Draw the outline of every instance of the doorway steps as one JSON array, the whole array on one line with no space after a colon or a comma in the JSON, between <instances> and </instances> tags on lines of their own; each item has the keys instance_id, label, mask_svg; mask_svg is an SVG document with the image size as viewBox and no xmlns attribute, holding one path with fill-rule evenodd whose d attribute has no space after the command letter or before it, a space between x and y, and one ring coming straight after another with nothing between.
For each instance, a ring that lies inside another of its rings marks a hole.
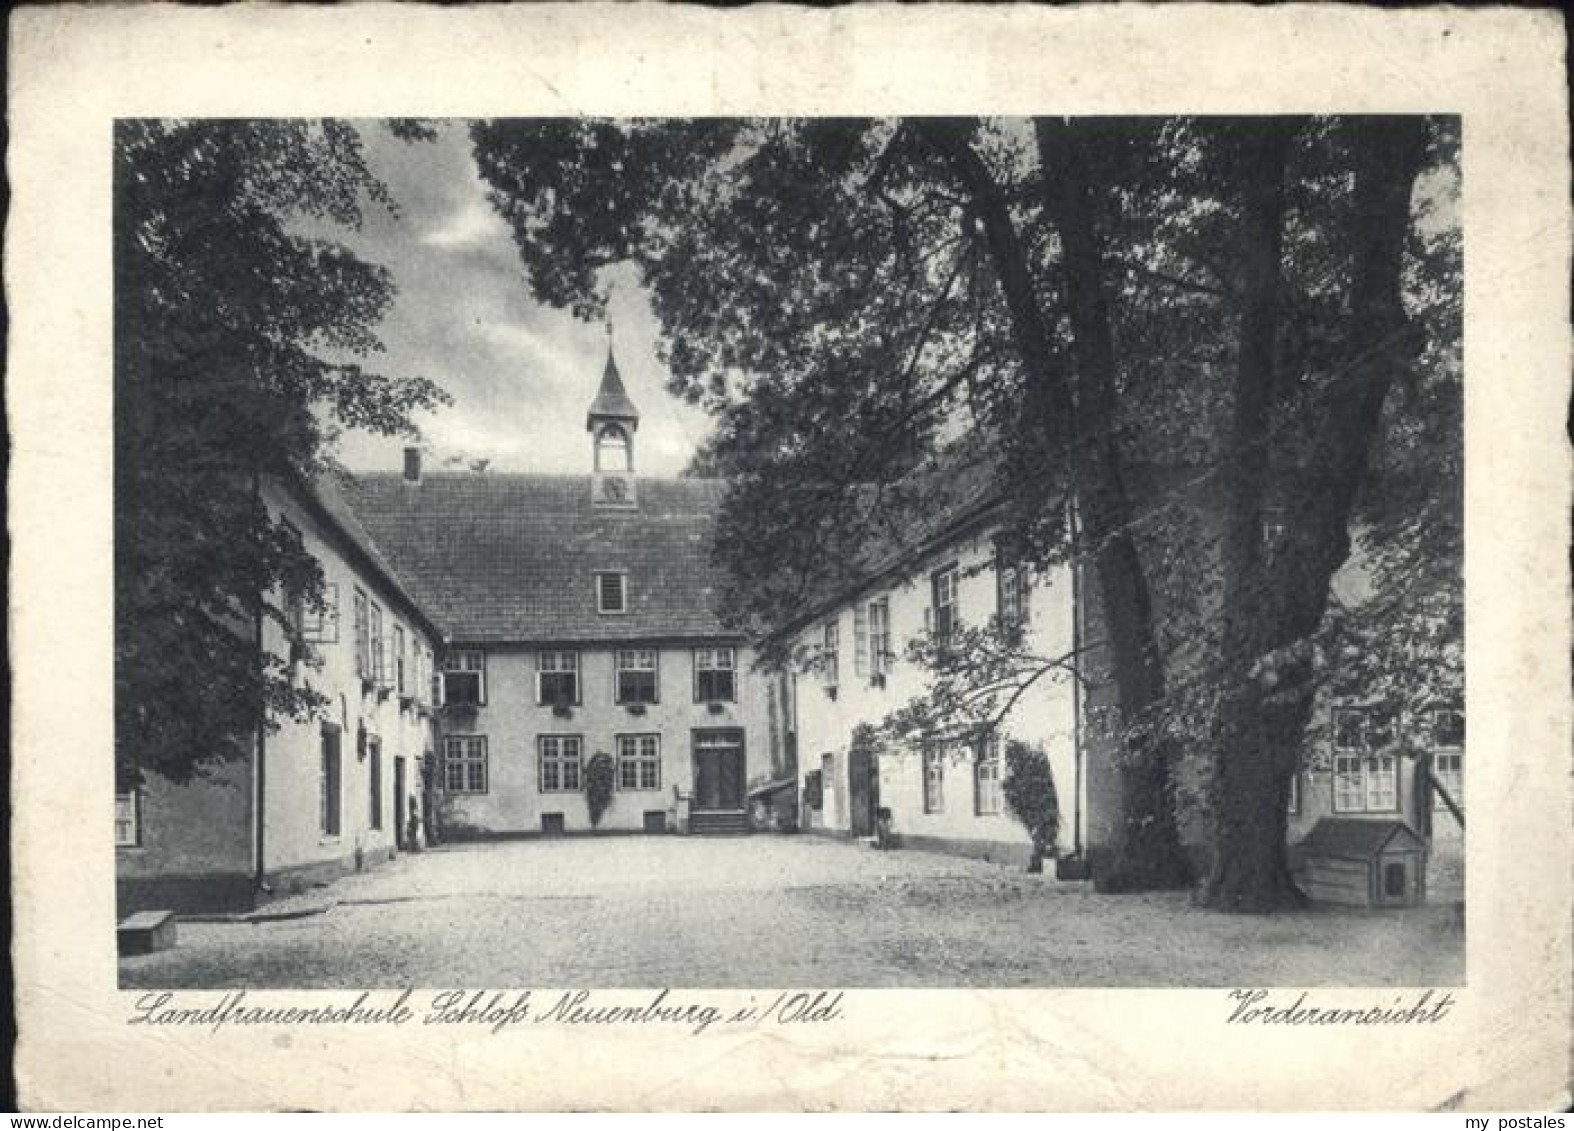
<instances>
[{"instance_id":1,"label":"doorway steps","mask_svg":"<svg viewBox=\"0 0 1574 1131\"><path fill-rule=\"evenodd\" d=\"M691 810L689 826L691 833L697 835L744 835L750 831L746 811L738 808L738 810Z\"/></svg>"}]
</instances>

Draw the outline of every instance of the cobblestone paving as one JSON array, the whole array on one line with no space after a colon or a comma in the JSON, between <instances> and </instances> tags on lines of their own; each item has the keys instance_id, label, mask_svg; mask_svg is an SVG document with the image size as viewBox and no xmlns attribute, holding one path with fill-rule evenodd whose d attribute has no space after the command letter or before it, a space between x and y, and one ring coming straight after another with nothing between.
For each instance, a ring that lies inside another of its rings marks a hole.
<instances>
[{"instance_id":1,"label":"cobblestone paving","mask_svg":"<svg viewBox=\"0 0 1574 1131\"><path fill-rule=\"evenodd\" d=\"M1447 904L1394 912L1316 910L1266 918L1229 916L1194 909L1184 894L1113 896L984 863L912 851L885 852L815 837L680 838L627 836L444 846L270 905L269 913L301 912L300 917L253 922L181 922L176 950L120 961L124 987L296 987L587 986L612 987L1446 985L1463 981L1463 934Z\"/></svg>"}]
</instances>

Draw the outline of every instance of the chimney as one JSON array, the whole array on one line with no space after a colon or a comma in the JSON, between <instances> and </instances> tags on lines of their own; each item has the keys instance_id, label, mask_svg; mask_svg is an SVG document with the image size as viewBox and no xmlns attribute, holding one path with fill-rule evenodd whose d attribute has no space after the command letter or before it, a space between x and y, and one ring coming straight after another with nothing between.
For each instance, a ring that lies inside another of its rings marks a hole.
<instances>
[{"instance_id":1,"label":"chimney","mask_svg":"<svg viewBox=\"0 0 1574 1131\"><path fill-rule=\"evenodd\" d=\"M421 479L421 455L419 447L404 447L404 466L403 479L408 484L419 484Z\"/></svg>"}]
</instances>

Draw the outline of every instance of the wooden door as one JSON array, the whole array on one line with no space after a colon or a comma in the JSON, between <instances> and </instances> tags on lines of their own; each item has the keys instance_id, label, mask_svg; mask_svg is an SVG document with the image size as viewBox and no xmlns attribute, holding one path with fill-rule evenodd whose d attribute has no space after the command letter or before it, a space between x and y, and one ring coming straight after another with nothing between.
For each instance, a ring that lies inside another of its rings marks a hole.
<instances>
[{"instance_id":1,"label":"wooden door","mask_svg":"<svg viewBox=\"0 0 1574 1131\"><path fill-rule=\"evenodd\" d=\"M875 829L875 813L878 806L878 768L874 756L863 744L855 743L849 748L848 761L848 785L850 832L855 836L873 836Z\"/></svg>"},{"instance_id":2,"label":"wooden door","mask_svg":"<svg viewBox=\"0 0 1574 1131\"><path fill-rule=\"evenodd\" d=\"M406 822L407 800L406 759L400 755L394 759L393 816L396 848L403 850L407 848Z\"/></svg>"},{"instance_id":3,"label":"wooden door","mask_svg":"<svg viewBox=\"0 0 1574 1131\"><path fill-rule=\"evenodd\" d=\"M693 753L694 777L694 808L699 809L742 809L744 802L745 772L744 754L741 733L733 731L696 732Z\"/></svg>"}]
</instances>

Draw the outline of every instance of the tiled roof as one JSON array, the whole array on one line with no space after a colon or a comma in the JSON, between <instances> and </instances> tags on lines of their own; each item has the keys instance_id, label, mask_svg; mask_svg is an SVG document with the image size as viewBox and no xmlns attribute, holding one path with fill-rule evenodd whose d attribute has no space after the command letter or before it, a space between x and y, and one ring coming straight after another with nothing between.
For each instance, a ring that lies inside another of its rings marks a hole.
<instances>
[{"instance_id":1,"label":"tiled roof","mask_svg":"<svg viewBox=\"0 0 1574 1131\"><path fill-rule=\"evenodd\" d=\"M714 520L724 487L720 481L693 479L639 479L636 510L595 509L590 475L429 473L416 485L395 474L360 474L346 485L345 497L400 579L450 641L461 643L564 643L731 637L713 612L721 580L709 557ZM628 614L598 614L593 585L596 571L627 571Z\"/></svg>"},{"instance_id":2,"label":"tiled roof","mask_svg":"<svg viewBox=\"0 0 1574 1131\"><path fill-rule=\"evenodd\" d=\"M299 500L310 506L314 506L348 544L350 552L359 557L364 568L368 568L405 607L406 612L414 614L424 630L435 630L426 609L403 581L393 565L361 521L346 497L346 473L329 469L314 476L307 485L298 480L286 485Z\"/></svg>"},{"instance_id":3,"label":"tiled roof","mask_svg":"<svg viewBox=\"0 0 1574 1131\"><path fill-rule=\"evenodd\" d=\"M772 630L772 637L786 637L819 616L902 573L916 561L943 546L992 512L1001 499L996 459L991 453L976 454L959 448L942 454L932 465L914 471L904 483L905 489L886 499L878 506L886 521L870 534L852 581L827 586L805 599L802 613ZM874 488L868 488L868 503L874 503Z\"/></svg>"}]
</instances>

